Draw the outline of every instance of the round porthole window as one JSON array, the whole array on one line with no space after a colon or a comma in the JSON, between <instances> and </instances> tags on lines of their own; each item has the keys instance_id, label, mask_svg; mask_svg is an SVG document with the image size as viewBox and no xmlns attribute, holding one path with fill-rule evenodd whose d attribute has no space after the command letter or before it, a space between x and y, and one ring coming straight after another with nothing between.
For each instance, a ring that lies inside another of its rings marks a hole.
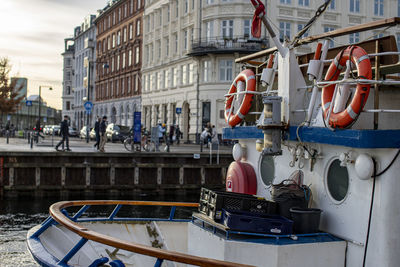
<instances>
[{"instance_id":1,"label":"round porthole window","mask_svg":"<svg viewBox=\"0 0 400 267\"><path fill-rule=\"evenodd\" d=\"M340 202L344 200L347 194L349 186L349 177L347 169L347 167L344 167L340 166L340 159L336 159L331 162L331 163L328 170L327 177L326 182L327 180L327 188L330 195L335 201Z\"/></svg>"},{"instance_id":2,"label":"round porthole window","mask_svg":"<svg viewBox=\"0 0 400 267\"><path fill-rule=\"evenodd\" d=\"M261 155L260 163L259 167L261 176L263 181L265 185L270 185L274 179L275 170L274 161L273 157L268 155Z\"/></svg>"}]
</instances>

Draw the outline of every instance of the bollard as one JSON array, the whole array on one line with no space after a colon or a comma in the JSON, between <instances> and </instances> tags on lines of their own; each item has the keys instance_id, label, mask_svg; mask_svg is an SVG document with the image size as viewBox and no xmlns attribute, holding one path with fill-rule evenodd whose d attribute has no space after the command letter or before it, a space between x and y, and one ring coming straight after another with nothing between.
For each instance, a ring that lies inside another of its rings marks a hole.
<instances>
[{"instance_id":1,"label":"bollard","mask_svg":"<svg viewBox=\"0 0 400 267\"><path fill-rule=\"evenodd\" d=\"M6 134L6 143L9 144L9 132L7 129Z\"/></svg>"},{"instance_id":2,"label":"bollard","mask_svg":"<svg viewBox=\"0 0 400 267\"><path fill-rule=\"evenodd\" d=\"M30 132L27 133L28 144L30 144L30 143L31 139L30 141L31 135L30 137Z\"/></svg>"},{"instance_id":3,"label":"bollard","mask_svg":"<svg viewBox=\"0 0 400 267\"><path fill-rule=\"evenodd\" d=\"M204 143L201 139L200 144L200 152L203 152L203 143Z\"/></svg>"},{"instance_id":4,"label":"bollard","mask_svg":"<svg viewBox=\"0 0 400 267\"><path fill-rule=\"evenodd\" d=\"M34 140L33 139L33 134L31 137L30 148L32 149L33 148L33 144Z\"/></svg>"}]
</instances>

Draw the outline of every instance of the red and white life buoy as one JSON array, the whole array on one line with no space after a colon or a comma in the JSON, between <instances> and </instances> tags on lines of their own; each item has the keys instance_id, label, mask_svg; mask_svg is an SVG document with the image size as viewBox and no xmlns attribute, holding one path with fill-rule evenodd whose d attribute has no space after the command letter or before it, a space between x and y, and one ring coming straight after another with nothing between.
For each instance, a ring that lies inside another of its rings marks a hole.
<instances>
[{"instance_id":1,"label":"red and white life buoy","mask_svg":"<svg viewBox=\"0 0 400 267\"><path fill-rule=\"evenodd\" d=\"M341 71L346 65L347 60L351 60L352 63L356 65L358 72L358 79L365 79L369 80L372 79L372 72L371 65L368 54L363 48L356 46L349 46L337 55L331 64L326 74L325 79L327 81L334 81L338 79ZM371 84L362 84L358 83L356 89L355 93L350 104L342 111L336 113L332 111L329 118L329 125L335 128L345 128L352 124L356 120L366 103L369 93ZM322 107L324 119L326 119L329 111L335 89L335 84L331 84L323 88L322 93Z\"/></svg>"},{"instance_id":2,"label":"red and white life buoy","mask_svg":"<svg viewBox=\"0 0 400 267\"><path fill-rule=\"evenodd\" d=\"M253 71L249 69L245 69L237 76L231 86L227 96L226 95L225 110L225 119L229 126L233 127L240 123L244 118L250 109L253 97L253 94L249 93L246 93L241 104L239 108L235 113L233 110L233 103L234 95L230 95L237 92L238 82L243 82L246 84L245 89L247 91L255 91L256 85L256 81L255 76Z\"/></svg>"}]
</instances>

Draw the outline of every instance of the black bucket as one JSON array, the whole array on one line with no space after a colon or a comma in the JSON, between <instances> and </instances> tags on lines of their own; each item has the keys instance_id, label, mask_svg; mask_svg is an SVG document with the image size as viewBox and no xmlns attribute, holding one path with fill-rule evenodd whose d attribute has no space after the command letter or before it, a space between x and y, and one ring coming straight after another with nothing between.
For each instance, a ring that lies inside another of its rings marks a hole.
<instances>
[{"instance_id":1,"label":"black bucket","mask_svg":"<svg viewBox=\"0 0 400 267\"><path fill-rule=\"evenodd\" d=\"M320 218L321 211L323 210L310 208L292 207L294 208L290 208L291 218L293 220L294 224L294 232L298 234L303 234L314 233L318 232L319 228Z\"/></svg>"},{"instance_id":2,"label":"black bucket","mask_svg":"<svg viewBox=\"0 0 400 267\"><path fill-rule=\"evenodd\" d=\"M290 209L293 207L306 208L307 208L307 203L305 199L303 198L293 198L288 197L287 199L283 201L279 201L279 215L283 216L290 219L291 217Z\"/></svg>"}]
</instances>

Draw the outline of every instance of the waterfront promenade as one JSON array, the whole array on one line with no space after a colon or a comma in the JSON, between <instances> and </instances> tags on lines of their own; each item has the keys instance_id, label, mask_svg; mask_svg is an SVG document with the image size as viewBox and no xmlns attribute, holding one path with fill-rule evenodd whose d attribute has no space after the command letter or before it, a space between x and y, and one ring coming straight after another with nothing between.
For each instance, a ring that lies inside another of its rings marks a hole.
<instances>
[{"instance_id":1,"label":"waterfront promenade","mask_svg":"<svg viewBox=\"0 0 400 267\"><path fill-rule=\"evenodd\" d=\"M55 145L62 139L59 137L45 136L45 140L41 139L38 144L34 144L32 149L27 139L17 138L9 138L9 144L6 143L6 138L0 136L0 152L48 152L61 153L54 150ZM93 146L95 142L91 141L88 143L82 139L71 137L70 140L70 147L72 152L91 153L99 153ZM178 145L175 144L170 147L170 153L200 153L200 145L192 144L184 144L182 143ZM108 142L105 147L106 153L133 153L126 150L121 142L112 143ZM231 154L231 146L220 146L219 147L219 154ZM203 153L209 152L209 148L203 147ZM160 150L163 152L165 144L160 145ZM214 155L218 151L213 151ZM144 154L149 152L140 152ZM156 151L151 153L157 153Z\"/></svg>"}]
</instances>

